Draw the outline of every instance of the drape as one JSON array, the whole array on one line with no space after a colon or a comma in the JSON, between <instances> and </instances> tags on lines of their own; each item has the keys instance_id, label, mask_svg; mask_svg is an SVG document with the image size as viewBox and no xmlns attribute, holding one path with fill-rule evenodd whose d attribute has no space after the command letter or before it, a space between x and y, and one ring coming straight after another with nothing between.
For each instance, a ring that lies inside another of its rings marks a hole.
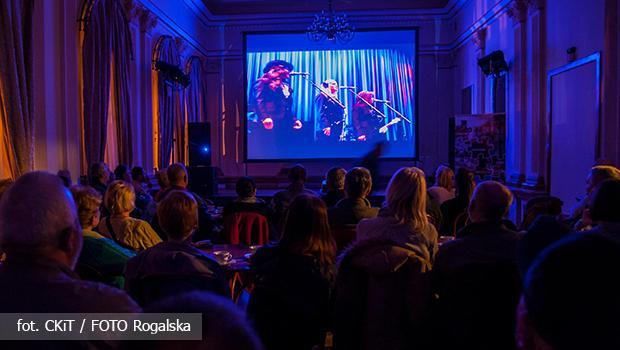
<instances>
[{"instance_id":1,"label":"drape","mask_svg":"<svg viewBox=\"0 0 620 350\"><path fill-rule=\"evenodd\" d=\"M186 92L186 98L187 118L188 122L201 122L206 121L206 81L202 78L204 73L201 60L196 56L191 56L187 62L186 67L186 74L188 74L190 78L190 84Z\"/></svg>"},{"instance_id":2,"label":"drape","mask_svg":"<svg viewBox=\"0 0 620 350\"><path fill-rule=\"evenodd\" d=\"M116 115L112 116L116 119L117 147L120 161L126 164L132 164L132 155L131 120L130 116L131 106L129 86L130 82L129 72L131 55L131 38L123 7L118 0L95 0L90 2L92 8L87 19L83 19L87 22L82 50L83 60L82 68L83 72L84 132L85 151L88 164L102 161L104 157L107 138L108 113L110 100L110 89L113 89ZM110 73L114 74L114 86L111 86ZM113 72L111 61L112 54L114 59Z\"/></svg>"},{"instance_id":3,"label":"drape","mask_svg":"<svg viewBox=\"0 0 620 350\"><path fill-rule=\"evenodd\" d=\"M184 110L182 103L182 91L180 91L170 84L165 82L162 71L157 73L158 133L158 166L160 169L166 167L170 164L173 149L175 134L175 130L183 126L182 117ZM154 61L163 61L171 65L180 66L180 56L174 40L170 36L164 35L159 38L155 46L153 57ZM177 151L174 156L178 161L181 152Z\"/></svg>"},{"instance_id":4,"label":"drape","mask_svg":"<svg viewBox=\"0 0 620 350\"><path fill-rule=\"evenodd\" d=\"M2 0L0 4L0 115L3 125L4 133L0 139L8 143L4 148L8 152L7 156L10 173L12 177L16 177L28 171L34 170L34 124L33 101L33 59L32 55L33 47L33 26L32 22L33 10L33 1L27 0Z\"/></svg>"},{"instance_id":5,"label":"drape","mask_svg":"<svg viewBox=\"0 0 620 350\"><path fill-rule=\"evenodd\" d=\"M358 49L354 50L331 50L272 52L247 52L247 74L248 80L247 93L249 102L253 82L264 74L262 70L267 62L278 59L292 63L295 71L310 73L310 77L318 84L327 79L335 79L339 84L356 86L359 90L374 91L376 99L386 99L391 101L391 105L409 119L413 120L415 105L414 82L414 58L411 54L393 49ZM293 76L290 81L293 92L293 113L307 125L313 125L315 131L320 129L317 109L314 100L317 92L302 76ZM413 130L409 123L400 123L389 129L388 140L413 140ZM356 96L346 90L340 90L339 97L348 108L349 123ZM395 115L385 105L377 103L377 108L391 120Z\"/></svg>"}]
</instances>

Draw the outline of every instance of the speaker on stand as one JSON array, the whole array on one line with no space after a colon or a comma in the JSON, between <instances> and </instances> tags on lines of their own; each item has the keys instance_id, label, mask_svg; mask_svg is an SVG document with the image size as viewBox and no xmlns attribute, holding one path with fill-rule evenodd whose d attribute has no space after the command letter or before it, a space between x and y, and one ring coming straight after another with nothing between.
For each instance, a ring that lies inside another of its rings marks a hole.
<instances>
[{"instance_id":1,"label":"speaker on stand","mask_svg":"<svg viewBox=\"0 0 620 350\"><path fill-rule=\"evenodd\" d=\"M208 197L217 194L217 173L215 168L211 166L211 146L210 123L195 122L188 124L189 163L188 169L189 181L189 189L199 195Z\"/></svg>"}]
</instances>

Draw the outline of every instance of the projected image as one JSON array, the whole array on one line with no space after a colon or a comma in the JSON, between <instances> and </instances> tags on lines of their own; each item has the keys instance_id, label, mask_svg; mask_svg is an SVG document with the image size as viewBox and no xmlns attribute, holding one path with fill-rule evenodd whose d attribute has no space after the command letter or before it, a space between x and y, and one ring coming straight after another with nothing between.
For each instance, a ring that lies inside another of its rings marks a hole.
<instances>
[{"instance_id":1,"label":"projected image","mask_svg":"<svg viewBox=\"0 0 620 350\"><path fill-rule=\"evenodd\" d=\"M385 143L385 158L413 158L416 154L415 53L416 47L414 30L358 32L354 40L344 45L327 41L320 43L309 41L305 34L246 34L247 121L246 126L247 160L319 159L336 158L358 158L369 152L376 143Z\"/></svg>"}]
</instances>

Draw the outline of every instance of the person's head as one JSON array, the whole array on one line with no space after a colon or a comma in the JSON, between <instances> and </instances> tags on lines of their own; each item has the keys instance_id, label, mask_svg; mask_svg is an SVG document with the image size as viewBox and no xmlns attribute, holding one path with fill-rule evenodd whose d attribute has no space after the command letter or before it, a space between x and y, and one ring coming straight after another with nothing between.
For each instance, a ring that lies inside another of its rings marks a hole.
<instances>
[{"instance_id":1,"label":"person's head","mask_svg":"<svg viewBox=\"0 0 620 350\"><path fill-rule=\"evenodd\" d=\"M518 244L517 255L517 264L522 276L524 276L536 257L547 247L565 237L571 232L570 227L557 219L555 216L543 215L537 217L529 227L527 231L522 237Z\"/></svg>"},{"instance_id":2,"label":"person's head","mask_svg":"<svg viewBox=\"0 0 620 350\"><path fill-rule=\"evenodd\" d=\"M450 191L454 188L454 173L451 168L443 165L440 165L437 169L435 173L435 186L442 187Z\"/></svg>"},{"instance_id":3,"label":"person's head","mask_svg":"<svg viewBox=\"0 0 620 350\"><path fill-rule=\"evenodd\" d=\"M188 238L198 226L198 206L196 201L190 193L180 190L173 190L157 205L157 213L159 224L170 240L178 241L182 241Z\"/></svg>"},{"instance_id":4,"label":"person's head","mask_svg":"<svg viewBox=\"0 0 620 350\"><path fill-rule=\"evenodd\" d=\"M239 198L251 198L256 196L256 185L254 180L250 177L240 177L236 184L236 192Z\"/></svg>"},{"instance_id":5,"label":"person's head","mask_svg":"<svg viewBox=\"0 0 620 350\"><path fill-rule=\"evenodd\" d=\"M471 221L474 222L490 221L497 222L501 221L507 214L513 200L513 196L509 189L500 183L495 181L483 181L476 187L468 208L468 213Z\"/></svg>"},{"instance_id":6,"label":"person's head","mask_svg":"<svg viewBox=\"0 0 620 350\"><path fill-rule=\"evenodd\" d=\"M426 213L426 185L425 174L421 169L414 167L402 167L392 177L389 182L386 191L386 205L392 215L401 223L412 225L417 231L426 228L429 222Z\"/></svg>"},{"instance_id":7,"label":"person's head","mask_svg":"<svg viewBox=\"0 0 620 350\"><path fill-rule=\"evenodd\" d=\"M80 185L71 187L71 192L74 200L77 207L77 211L80 224L83 229L91 230L99 224L100 216L100 208L102 201L102 197L100 193L90 186L85 186Z\"/></svg>"},{"instance_id":8,"label":"person's head","mask_svg":"<svg viewBox=\"0 0 620 350\"><path fill-rule=\"evenodd\" d=\"M355 167L348 171L345 177L345 193L348 198L365 198L370 192L372 188L372 178L370 173L368 169L361 167Z\"/></svg>"},{"instance_id":9,"label":"person's head","mask_svg":"<svg viewBox=\"0 0 620 350\"><path fill-rule=\"evenodd\" d=\"M603 181L611 179L616 180L620 179L620 170L614 166L604 165L599 165L591 168L591 169L586 179L586 193L591 194L595 187Z\"/></svg>"},{"instance_id":10,"label":"person's head","mask_svg":"<svg viewBox=\"0 0 620 350\"><path fill-rule=\"evenodd\" d=\"M591 217L594 222L620 222L620 180L605 180L596 187L593 193L592 202L590 206L590 213Z\"/></svg>"},{"instance_id":11,"label":"person's head","mask_svg":"<svg viewBox=\"0 0 620 350\"><path fill-rule=\"evenodd\" d=\"M156 178L160 189L165 189L169 187L170 187L170 182L168 178L167 172L167 168L166 168L159 170L156 174Z\"/></svg>"},{"instance_id":12,"label":"person's head","mask_svg":"<svg viewBox=\"0 0 620 350\"><path fill-rule=\"evenodd\" d=\"M302 194L295 197L289 206L282 237L280 244L290 252L305 255L311 255L318 259L322 267L325 274L331 275L333 272L336 250L336 245L331 235L330 228L328 223L327 210L325 203L319 198L315 196Z\"/></svg>"},{"instance_id":13,"label":"person's head","mask_svg":"<svg viewBox=\"0 0 620 350\"><path fill-rule=\"evenodd\" d=\"M63 169L65 170L60 170L57 172L57 176L62 180L65 187L69 188L73 185L72 184L71 174L69 170Z\"/></svg>"},{"instance_id":14,"label":"person's head","mask_svg":"<svg viewBox=\"0 0 620 350\"><path fill-rule=\"evenodd\" d=\"M128 166L123 164L120 164L115 168L114 173L115 180L122 180L127 182L131 182L132 179L131 176L130 170Z\"/></svg>"},{"instance_id":15,"label":"person's head","mask_svg":"<svg viewBox=\"0 0 620 350\"><path fill-rule=\"evenodd\" d=\"M288 178L291 183L296 184L302 184L306 182L306 175L307 175L305 167L299 164L295 164L290 170L288 174Z\"/></svg>"},{"instance_id":16,"label":"person's head","mask_svg":"<svg viewBox=\"0 0 620 350\"><path fill-rule=\"evenodd\" d=\"M343 190L344 186L346 171L343 167L331 167L327 172L325 176L326 178L327 190Z\"/></svg>"},{"instance_id":17,"label":"person's head","mask_svg":"<svg viewBox=\"0 0 620 350\"><path fill-rule=\"evenodd\" d=\"M105 193L104 200L104 205L112 215L119 215L128 214L135 209L135 192L131 184L121 180L116 180L109 185Z\"/></svg>"},{"instance_id":18,"label":"person's head","mask_svg":"<svg viewBox=\"0 0 620 350\"><path fill-rule=\"evenodd\" d=\"M110 172L108 167L106 163L102 162L98 162L100 163L95 163L91 165L89 173L89 176L91 179L99 181L102 184L106 184L109 182L110 178Z\"/></svg>"},{"instance_id":19,"label":"person's head","mask_svg":"<svg viewBox=\"0 0 620 350\"><path fill-rule=\"evenodd\" d=\"M332 79L327 79L329 80L325 80L322 84L322 86L325 90L331 94L337 94L338 90L339 90L339 86L337 81Z\"/></svg>"},{"instance_id":20,"label":"person's head","mask_svg":"<svg viewBox=\"0 0 620 350\"><path fill-rule=\"evenodd\" d=\"M562 214L562 210L563 202L559 198L551 196L538 196L540 197L535 197L527 201L524 218L521 224L521 229L527 230L537 217L544 215L557 216Z\"/></svg>"},{"instance_id":21,"label":"person's head","mask_svg":"<svg viewBox=\"0 0 620 350\"><path fill-rule=\"evenodd\" d=\"M181 163L174 163L167 168L167 175L171 186L176 186L186 188L188 184L188 174L185 166Z\"/></svg>"},{"instance_id":22,"label":"person's head","mask_svg":"<svg viewBox=\"0 0 620 350\"><path fill-rule=\"evenodd\" d=\"M0 180L0 201L3 195L13 183L13 180L11 179L4 179Z\"/></svg>"},{"instance_id":23,"label":"person's head","mask_svg":"<svg viewBox=\"0 0 620 350\"><path fill-rule=\"evenodd\" d=\"M365 101L371 105L374 101L374 92L370 91L362 91L358 93L358 96L356 100L356 104L362 105L366 105Z\"/></svg>"},{"instance_id":24,"label":"person's head","mask_svg":"<svg viewBox=\"0 0 620 350\"><path fill-rule=\"evenodd\" d=\"M574 234L554 244L542 252L530 268L524 280L523 295L518 313L517 342L525 349L575 350L580 349L620 349L620 288L620 281L617 277L620 272L620 248L616 242L597 234Z\"/></svg>"},{"instance_id":25,"label":"person's head","mask_svg":"<svg viewBox=\"0 0 620 350\"><path fill-rule=\"evenodd\" d=\"M475 187L476 186L474 173L470 170L465 168L459 168L457 171L455 176L456 194L458 197L466 199L469 203Z\"/></svg>"},{"instance_id":26,"label":"person's head","mask_svg":"<svg viewBox=\"0 0 620 350\"><path fill-rule=\"evenodd\" d=\"M27 255L40 256L57 261L70 267L74 267L82 247L82 235L74 201L69 191L57 176L46 172L29 172L18 178L5 193L0 201L0 245L9 260L12 256Z\"/></svg>"},{"instance_id":27,"label":"person's head","mask_svg":"<svg viewBox=\"0 0 620 350\"><path fill-rule=\"evenodd\" d=\"M140 350L236 350L240 349L251 350L262 350L263 347L259 338L251 326L246 316L240 308L227 299L205 291L193 291L166 298L155 302L147 306L143 312L150 313L197 313L202 314L202 340L164 341L160 340L154 341L129 341L123 344L123 349Z\"/></svg>"},{"instance_id":28,"label":"person's head","mask_svg":"<svg viewBox=\"0 0 620 350\"><path fill-rule=\"evenodd\" d=\"M146 173L144 169L144 168L136 166L132 168L131 173L131 177L132 181L141 183L145 183L147 179Z\"/></svg>"}]
</instances>

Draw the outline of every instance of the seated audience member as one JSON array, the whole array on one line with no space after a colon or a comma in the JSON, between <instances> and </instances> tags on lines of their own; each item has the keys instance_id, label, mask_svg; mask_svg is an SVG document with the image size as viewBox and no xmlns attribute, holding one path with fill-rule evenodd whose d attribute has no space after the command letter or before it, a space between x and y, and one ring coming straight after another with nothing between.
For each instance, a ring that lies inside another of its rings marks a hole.
<instances>
[{"instance_id":1,"label":"seated audience member","mask_svg":"<svg viewBox=\"0 0 620 350\"><path fill-rule=\"evenodd\" d=\"M106 163L101 162L99 163L95 163L91 165L89 173L89 185L99 192L103 196L104 196L108 185L110 181L110 171Z\"/></svg>"},{"instance_id":2,"label":"seated audience member","mask_svg":"<svg viewBox=\"0 0 620 350\"><path fill-rule=\"evenodd\" d=\"M275 233L271 227L273 212L269 205L262 200L256 197L256 185L253 179L249 177L240 177L236 184L236 192L238 197L233 201L226 204L223 209L224 227L225 234L228 240L232 236L238 237L244 232L252 238L265 237L265 241L260 244L265 244ZM246 243L247 244L259 244L258 242ZM228 242L236 244L240 242L233 242Z\"/></svg>"},{"instance_id":3,"label":"seated audience member","mask_svg":"<svg viewBox=\"0 0 620 350\"><path fill-rule=\"evenodd\" d=\"M136 196L136 202L135 200L136 207L142 214L140 218L146 221L150 221L153 217L156 209L156 205L152 197L148 193L142 184L148 183L148 179L146 173L142 167L134 167L131 171L131 182L134 188Z\"/></svg>"},{"instance_id":4,"label":"seated audience member","mask_svg":"<svg viewBox=\"0 0 620 350\"><path fill-rule=\"evenodd\" d=\"M590 228L590 222L583 222L582 218L584 210L587 209L591 202L591 195L596 186L602 182L609 179L616 180L620 180L620 170L613 166L605 165L598 165L593 167L592 167L586 179L586 194L580 198L579 202L571 209L569 217L570 222L575 230L581 231L582 230L586 230Z\"/></svg>"},{"instance_id":5,"label":"seated audience member","mask_svg":"<svg viewBox=\"0 0 620 350\"><path fill-rule=\"evenodd\" d=\"M98 231L104 236L112 239L124 247L136 251L140 251L155 245L162 241L158 235L146 221L130 217L130 213L135 209L135 193L131 184L121 180L117 180L110 184L104 196L104 203L111 215L101 220L98 226Z\"/></svg>"},{"instance_id":6,"label":"seated audience member","mask_svg":"<svg viewBox=\"0 0 620 350\"><path fill-rule=\"evenodd\" d=\"M335 294L334 344L336 349L425 349L427 342L429 311L431 300L430 277L431 259L437 243L437 233L428 221L425 211L426 189L424 174L421 169L413 168L402 168L392 177L387 188L386 205L377 218L362 220L358 227L358 240L348 247L341 256L337 278Z\"/></svg>"},{"instance_id":7,"label":"seated audience member","mask_svg":"<svg viewBox=\"0 0 620 350\"><path fill-rule=\"evenodd\" d=\"M446 201L455 198L454 177L454 172L449 167L441 165L437 169L435 175L435 184L428 189L428 193L431 197L439 206Z\"/></svg>"},{"instance_id":8,"label":"seated audience member","mask_svg":"<svg viewBox=\"0 0 620 350\"><path fill-rule=\"evenodd\" d=\"M167 298L152 304L145 309L145 313L202 313L202 341L189 340L175 341L129 341L123 344L123 349L132 350L262 350L263 346L240 308L229 300L209 293L194 291Z\"/></svg>"},{"instance_id":9,"label":"seated audience member","mask_svg":"<svg viewBox=\"0 0 620 350\"><path fill-rule=\"evenodd\" d=\"M130 169L127 165L123 164L120 164L115 168L114 173L114 180L121 180L130 183L132 182L132 178L131 176Z\"/></svg>"},{"instance_id":10,"label":"seated audience member","mask_svg":"<svg viewBox=\"0 0 620 350\"><path fill-rule=\"evenodd\" d=\"M168 241L160 243L140 253L128 262L126 272L126 290L143 306L161 298L197 289L210 291L223 295L227 295L228 289L224 273L218 263L213 260L200 250L192 246L190 238L193 231L198 227L198 205L192 195L185 191L171 191L158 205L158 217L161 227L168 237Z\"/></svg>"},{"instance_id":11,"label":"seated audience member","mask_svg":"<svg viewBox=\"0 0 620 350\"><path fill-rule=\"evenodd\" d=\"M373 208L367 198L371 191L372 185L372 180L370 172L366 168L357 167L347 171L344 182L344 185L346 197L338 202L333 208L328 209L328 214L331 228L342 227L348 225L357 225L363 219L377 217L379 208Z\"/></svg>"},{"instance_id":12,"label":"seated audience member","mask_svg":"<svg viewBox=\"0 0 620 350\"><path fill-rule=\"evenodd\" d=\"M620 272L620 248L617 242L601 235L577 234L568 237L548 248L538 257L529 270L524 280L523 294L518 310L517 342L519 349L527 350L546 349L550 350L613 349L620 349L620 288L620 280L616 277Z\"/></svg>"},{"instance_id":13,"label":"seated audience member","mask_svg":"<svg viewBox=\"0 0 620 350\"><path fill-rule=\"evenodd\" d=\"M256 329L267 349L311 349L315 346L323 346L330 315L329 297L334 274L336 247L330 233L325 204L319 197L303 194L298 196L292 201L281 241L277 245L261 247L251 259L251 270L256 273L255 285L249 301L248 314L253 321Z\"/></svg>"},{"instance_id":14,"label":"seated audience member","mask_svg":"<svg viewBox=\"0 0 620 350\"><path fill-rule=\"evenodd\" d=\"M403 244L411 244L421 251L422 257L429 261L433 260L438 248L438 234L433 225L429 225L429 221L426 212L426 182L423 171L414 167L399 169L391 179L386 190L386 200L385 207L380 210L377 218L360 221L357 228L357 236L358 240L375 238L390 239Z\"/></svg>"},{"instance_id":15,"label":"seated audience member","mask_svg":"<svg viewBox=\"0 0 620 350\"><path fill-rule=\"evenodd\" d=\"M537 217L533 223L529 227L527 231L519 241L517 248L517 262L521 276L525 276L527 271L536 258L545 248L567 236L571 233L570 227L560 220L555 216L542 215Z\"/></svg>"},{"instance_id":16,"label":"seated audience member","mask_svg":"<svg viewBox=\"0 0 620 350\"><path fill-rule=\"evenodd\" d=\"M465 225L467 217L467 208L476 185L473 172L464 168L457 169L456 178L456 194L455 198L447 200L441 204L441 209L443 220L440 230L441 235L449 236L453 236Z\"/></svg>"},{"instance_id":17,"label":"seated audience member","mask_svg":"<svg viewBox=\"0 0 620 350\"><path fill-rule=\"evenodd\" d=\"M77 207L78 218L82 229L83 237L83 246L78 261L77 272L81 274L83 279L96 278L91 275L97 275L97 280L122 289L124 284L124 272L127 261L136 254L133 251L123 248L111 239L105 237L92 230L99 224L100 218L100 208L102 200L101 195L91 187L85 186L76 186L70 189Z\"/></svg>"},{"instance_id":18,"label":"seated audience member","mask_svg":"<svg viewBox=\"0 0 620 350\"><path fill-rule=\"evenodd\" d=\"M199 241L213 238L212 233L214 224L210 214L208 212L208 202L196 193L189 191L188 187L189 183L189 179L186 167L181 163L174 163L167 168L167 176L170 186L163 192L158 195L158 202L164 199L168 193L178 190L185 191L192 195L198 206L198 227L194 232L192 239L194 241ZM159 227L159 223L156 216L152 221L152 225L160 235L160 236L165 238L165 232Z\"/></svg>"},{"instance_id":19,"label":"seated audience member","mask_svg":"<svg viewBox=\"0 0 620 350\"><path fill-rule=\"evenodd\" d=\"M0 243L8 258L0 267L0 313L18 313L49 312L64 313L139 312L140 308L125 292L99 283L80 280L73 271L82 247L82 234L75 205L69 190L64 187L60 179L55 175L43 172L30 172L18 178L0 201Z\"/></svg>"},{"instance_id":20,"label":"seated audience member","mask_svg":"<svg viewBox=\"0 0 620 350\"><path fill-rule=\"evenodd\" d=\"M620 180L606 180L599 184L592 194L592 202L589 210L586 210L586 216L589 216L594 228L587 232L601 234L620 242Z\"/></svg>"},{"instance_id":21,"label":"seated audience member","mask_svg":"<svg viewBox=\"0 0 620 350\"><path fill-rule=\"evenodd\" d=\"M161 200L161 195L167 191L170 186L170 182L167 175L167 168L166 168L159 170L155 175L159 188L156 192L152 192L151 194L157 203Z\"/></svg>"},{"instance_id":22,"label":"seated audience member","mask_svg":"<svg viewBox=\"0 0 620 350\"><path fill-rule=\"evenodd\" d=\"M493 349L514 349L514 331L515 309L518 302L521 281L516 264L517 246L520 235L504 226L503 218L507 214L513 198L508 188L495 181L484 181L476 187L468 210L471 223L462 229L455 240L444 243L439 250L433 269L434 290L438 298L437 308L434 313L436 320L436 336L442 348Z\"/></svg>"},{"instance_id":23,"label":"seated audience member","mask_svg":"<svg viewBox=\"0 0 620 350\"><path fill-rule=\"evenodd\" d=\"M561 220L563 202L559 198L551 196L540 196L528 200L526 205L524 217L519 229L522 231L526 231L537 218L542 215L554 216Z\"/></svg>"},{"instance_id":24,"label":"seated audience member","mask_svg":"<svg viewBox=\"0 0 620 350\"><path fill-rule=\"evenodd\" d=\"M59 176L63 182L64 186L68 188L71 188L72 184L71 174L69 170L63 169L65 170L60 170L57 172L57 176Z\"/></svg>"},{"instance_id":25,"label":"seated audience member","mask_svg":"<svg viewBox=\"0 0 620 350\"><path fill-rule=\"evenodd\" d=\"M305 188L306 177L307 175L306 170L302 165L298 164L291 168L288 174L288 178L290 182L289 186L284 190L275 193L272 199L272 206L275 215L274 220L279 232L281 233L288 207L291 202L297 195L302 194L317 195L314 191Z\"/></svg>"},{"instance_id":26,"label":"seated audience member","mask_svg":"<svg viewBox=\"0 0 620 350\"><path fill-rule=\"evenodd\" d=\"M326 184L327 190L321 197L326 204L327 207L329 208L333 207L336 203L345 197L344 186L346 172L344 168L338 167L332 167L326 174Z\"/></svg>"}]
</instances>

